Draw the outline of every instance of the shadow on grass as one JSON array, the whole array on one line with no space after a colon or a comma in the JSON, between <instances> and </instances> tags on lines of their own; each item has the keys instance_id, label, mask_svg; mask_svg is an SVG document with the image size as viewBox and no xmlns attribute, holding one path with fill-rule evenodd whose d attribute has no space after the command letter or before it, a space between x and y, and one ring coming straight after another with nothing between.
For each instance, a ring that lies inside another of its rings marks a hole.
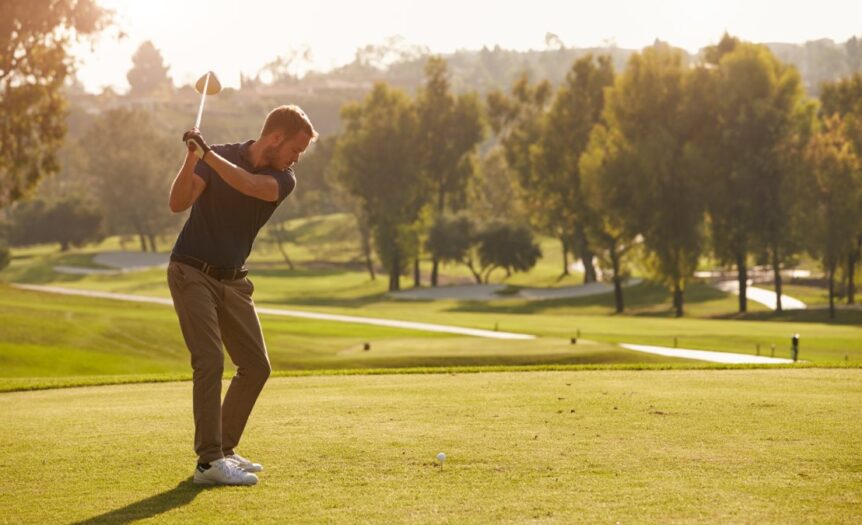
<instances>
[{"instance_id":1,"label":"shadow on grass","mask_svg":"<svg viewBox=\"0 0 862 525\"><path fill-rule=\"evenodd\" d=\"M791 310L780 312L771 311L728 314L714 317L718 319L726 319L760 321L767 321L809 323L818 323L838 325L862 325L862 309L856 308L836 307L836 315L834 319L830 318L828 307L818 307L801 310Z\"/></svg>"},{"instance_id":2,"label":"shadow on grass","mask_svg":"<svg viewBox=\"0 0 862 525\"><path fill-rule=\"evenodd\" d=\"M189 504L203 490L207 488L193 483L194 478L190 477L178 483L176 487L169 490L123 507L76 523L75 525L122 524L150 518L179 507Z\"/></svg>"}]
</instances>

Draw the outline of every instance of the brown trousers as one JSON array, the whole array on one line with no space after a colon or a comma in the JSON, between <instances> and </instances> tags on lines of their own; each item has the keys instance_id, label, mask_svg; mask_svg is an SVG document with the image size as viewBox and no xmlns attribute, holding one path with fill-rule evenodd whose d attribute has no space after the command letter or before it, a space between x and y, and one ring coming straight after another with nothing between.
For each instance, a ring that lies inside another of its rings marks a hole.
<instances>
[{"instance_id":1,"label":"brown trousers","mask_svg":"<svg viewBox=\"0 0 862 525\"><path fill-rule=\"evenodd\" d=\"M270 364L261 329L252 298L254 287L249 279L219 281L190 266L172 261L168 266L167 279L183 336L190 352L193 371L193 409L195 425L195 449L201 463L208 463L234 453L253 407L271 371ZM223 344L237 369L222 403L221 392L224 363Z\"/></svg>"}]
</instances>

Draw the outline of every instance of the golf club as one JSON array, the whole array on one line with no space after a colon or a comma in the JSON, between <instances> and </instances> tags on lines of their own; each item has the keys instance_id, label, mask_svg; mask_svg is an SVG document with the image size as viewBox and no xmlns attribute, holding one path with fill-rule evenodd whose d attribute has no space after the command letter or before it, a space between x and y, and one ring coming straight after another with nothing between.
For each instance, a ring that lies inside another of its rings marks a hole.
<instances>
[{"instance_id":1,"label":"golf club","mask_svg":"<svg viewBox=\"0 0 862 525\"><path fill-rule=\"evenodd\" d=\"M194 127L199 129L205 102L207 95L214 95L219 93L222 89L222 87L214 72L209 71L195 82L195 91L201 94L201 99Z\"/></svg>"}]
</instances>

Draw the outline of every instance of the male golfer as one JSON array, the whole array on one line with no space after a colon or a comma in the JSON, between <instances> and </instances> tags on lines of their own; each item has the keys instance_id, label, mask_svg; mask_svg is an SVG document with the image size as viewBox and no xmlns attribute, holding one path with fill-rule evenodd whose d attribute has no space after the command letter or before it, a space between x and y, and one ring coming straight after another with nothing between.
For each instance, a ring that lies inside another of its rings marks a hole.
<instances>
[{"instance_id":1,"label":"male golfer","mask_svg":"<svg viewBox=\"0 0 862 525\"><path fill-rule=\"evenodd\" d=\"M268 114L258 139L242 143L208 146L197 128L182 135L188 150L184 162L171 187L169 205L172 212L181 212L191 207L191 212L173 248L167 272L167 279L185 342L190 352L193 371L193 407L195 426L195 450L199 458L193 481L200 484L253 485L262 466L237 455L236 449L252 409L271 371L266 347L252 298L254 288L244 265L258 232L279 205L294 189L296 182L292 167L317 134L305 113L296 106L280 106ZM222 404L221 388L224 360L222 344L237 368Z\"/></svg>"}]
</instances>

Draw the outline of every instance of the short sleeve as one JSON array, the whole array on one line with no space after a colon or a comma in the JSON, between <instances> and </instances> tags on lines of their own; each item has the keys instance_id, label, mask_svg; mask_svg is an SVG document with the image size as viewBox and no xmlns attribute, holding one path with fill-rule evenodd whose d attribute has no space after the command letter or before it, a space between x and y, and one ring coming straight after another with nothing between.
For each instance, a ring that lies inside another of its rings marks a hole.
<instances>
[{"instance_id":1,"label":"short sleeve","mask_svg":"<svg viewBox=\"0 0 862 525\"><path fill-rule=\"evenodd\" d=\"M216 172L207 164L201 159L196 162L194 173L199 176L209 185L212 177L216 175ZM220 155L226 158L230 156L230 151L231 145L221 144L217 144L215 145L211 145L211 150Z\"/></svg>"},{"instance_id":2,"label":"short sleeve","mask_svg":"<svg viewBox=\"0 0 862 525\"><path fill-rule=\"evenodd\" d=\"M279 187L279 195L277 204L280 204L286 197L292 193L296 186L296 179L293 170L290 168L284 171L269 170L262 172L275 178Z\"/></svg>"}]
</instances>

